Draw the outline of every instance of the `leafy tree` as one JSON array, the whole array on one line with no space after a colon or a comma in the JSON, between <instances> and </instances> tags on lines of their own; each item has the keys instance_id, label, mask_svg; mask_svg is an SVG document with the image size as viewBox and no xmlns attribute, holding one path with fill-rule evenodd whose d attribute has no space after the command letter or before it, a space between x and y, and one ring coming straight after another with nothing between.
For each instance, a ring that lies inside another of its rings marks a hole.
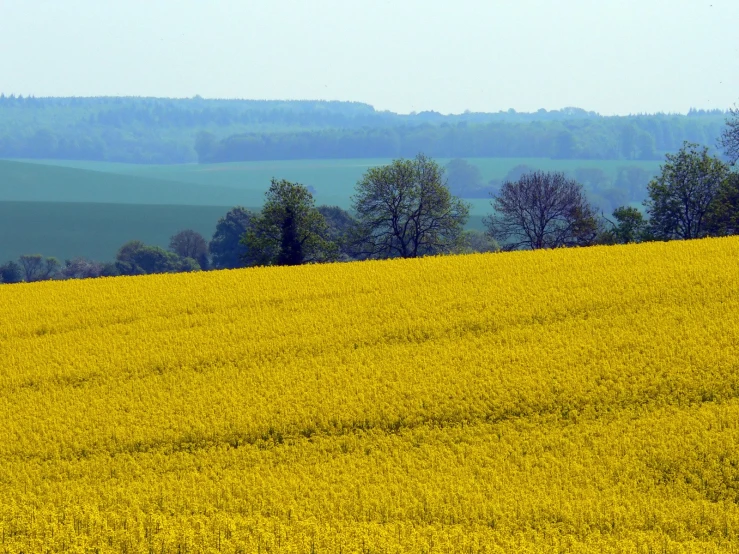
<instances>
[{"instance_id":1,"label":"leafy tree","mask_svg":"<svg viewBox=\"0 0 739 554\"><path fill-rule=\"evenodd\" d=\"M666 155L667 162L662 167L661 174L648 184L648 197L644 204L650 217L652 231L656 238L665 240L698 238L708 235L707 217L712 203L729 173L728 167L718 158L709 155L708 148L686 142L678 153Z\"/></svg>"},{"instance_id":2,"label":"leafy tree","mask_svg":"<svg viewBox=\"0 0 739 554\"><path fill-rule=\"evenodd\" d=\"M134 257L139 250L145 247L145 244L141 241L137 240L133 240L126 243L120 247L116 255L116 260L120 262L132 262Z\"/></svg>"},{"instance_id":3,"label":"leafy tree","mask_svg":"<svg viewBox=\"0 0 739 554\"><path fill-rule=\"evenodd\" d=\"M33 255L24 255L19 258L20 265L22 269L23 278L27 282L31 282L47 280L54 278L60 266L59 261L54 258L45 258L38 253Z\"/></svg>"},{"instance_id":4,"label":"leafy tree","mask_svg":"<svg viewBox=\"0 0 739 554\"><path fill-rule=\"evenodd\" d=\"M483 179L479 167L463 159L456 158L448 162L445 168L445 172L447 177L447 184L451 192L456 195L467 197L483 187Z\"/></svg>"},{"instance_id":5,"label":"leafy tree","mask_svg":"<svg viewBox=\"0 0 739 554\"><path fill-rule=\"evenodd\" d=\"M739 159L739 107L734 107L730 112L730 116L726 122L726 126L720 139L720 144L724 149L725 154L728 158L731 165L736 164Z\"/></svg>"},{"instance_id":6,"label":"leafy tree","mask_svg":"<svg viewBox=\"0 0 739 554\"><path fill-rule=\"evenodd\" d=\"M469 205L451 194L444 179L444 170L434 161L420 154L414 159L398 159L388 165L369 169L357 184L353 198L353 207L358 219L355 239L363 254L382 258L399 257L407 258L455 251L460 245L463 228L469 216Z\"/></svg>"},{"instance_id":7,"label":"leafy tree","mask_svg":"<svg viewBox=\"0 0 739 554\"><path fill-rule=\"evenodd\" d=\"M707 215L707 227L711 235L722 236L739 234L739 173L731 173L720 186L717 194L711 206Z\"/></svg>"},{"instance_id":8,"label":"leafy tree","mask_svg":"<svg viewBox=\"0 0 739 554\"><path fill-rule=\"evenodd\" d=\"M177 262L176 268L171 272L196 272L202 270L198 261L192 258L181 258L181 256Z\"/></svg>"},{"instance_id":9,"label":"leafy tree","mask_svg":"<svg viewBox=\"0 0 739 554\"><path fill-rule=\"evenodd\" d=\"M325 218L315 207L313 196L304 185L283 180L272 179L270 188L266 193L266 200L261 213L253 217L241 242L247 247L248 256L251 263L261 265L298 265L306 263L331 261L337 258L338 249L328 238L329 228Z\"/></svg>"},{"instance_id":10,"label":"leafy tree","mask_svg":"<svg viewBox=\"0 0 739 554\"><path fill-rule=\"evenodd\" d=\"M100 275L102 277L111 277L120 276L121 274L118 266L118 262L107 262L102 265Z\"/></svg>"},{"instance_id":11,"label":"leafy tree","mask_svg":"<svg viewBox=\"0 0 739 554\"><path fill-rule=\"evenodd\" d=\"M241 241L247 230L250 220L254 217L253 213L242 207L235 207L218 221L215 232L210 242L209 247L213 267L217 269L231 269L246 266L247 248Z\"/></svg>"},{"instance_id":12,"label":"leafy tree","mask_svg":"<svg viewBox=\"0 0 739 554\"><path fill-rule=\"evenodd\" d=\"M593 244L598 234L598 223L595 209L587 202L582 185L568 178L562 173L548 173L537 171L522 176L517 182L506 181L498 195L493 195L492 205L495 211L494 215L484 218L490 236L496 240L507 250L522 248L536 249L566 246L583 246Z\"/></svg>"},{"instance_id":13,"label":"leafy tree","mask_svg":"<svg viewBox=\"0 0 739 554\"><path fill-rule=\"evenodd\" d=\"M191 229L187 229L178 232L170 238L169 249L182 258L188 258L195 259L198 263L201 269L208 270L208 244L201 234Z\"/></svg>"},{"instance_id":14,"label":"leafy tree","mask_svg":"<svg viewBox=\"0 0 739 554\"><path fill-rule=\"evenodd\" d=\"M496 252L500 251L500 245L486 233L482 231L474 229L475 230L467 230L463 232L463 245L459 252L463 253L483 253Z\"/></svg>"},{"instance_id":15,"label":"leafy tree","mask_svg":"<svg viewBox=\"0 0 739 554\"><path fill-rule=\"evenodd\" d=\"M136 269L135 274L175 273L185 271L194 271L200 269L196 261L189 258L182 258L157 246L146 246L135 253L133 258L133 262Z\"/></svg>"},{"instance_id":16,"label":"leafy tree","mask_svg":"<svg viewBox=\"0 0 739 554\"><path fill-rule=\"evenodd\" d=\"M116 257L116 269L120 275L134 275L196 271L200 269L198 262L191 258L184 258L156 246L148 246L139 241L131 241L121 247Z\"/></svg>"},{"instance_id":17,"label":"leafy tree","mask_svg":"<svg viewBox=\"0 0 739 554\"><path fill-rule=\"evenodd\" d=\"M628 206L622 206L613 211L612 217L615 219L615 223L611 221L611 228L603 232L598 242L608 244L622 244L637 243L649 240L648 229L648 223L641 211L636 208Z\"/></svg>"},{"instance_id":18,"label":"leafy tree","mask_svg":"<svg viewBox=\"0 0 739 554\"><path fill-rule=\"evenodd\" d=\"M356 226L357 221L348 211L344 210L337 206L318 206L316 210L324 216L328 225L328 240L337 245L340 254L339 259L348 260L355 257L355 253L351 243L352 232Z\"/></svg>"},{"instance_id":19,"label":"leafy tree","mask_svg":"<svg viewBox=\"0 0 739 554\"><path fill-rule=\"evenodd\" d=\"M4 283L9 284L23 282L23 271L20 265L16 262L10 261L0 266L0 283Z\"/></svg>"}]
</instances>

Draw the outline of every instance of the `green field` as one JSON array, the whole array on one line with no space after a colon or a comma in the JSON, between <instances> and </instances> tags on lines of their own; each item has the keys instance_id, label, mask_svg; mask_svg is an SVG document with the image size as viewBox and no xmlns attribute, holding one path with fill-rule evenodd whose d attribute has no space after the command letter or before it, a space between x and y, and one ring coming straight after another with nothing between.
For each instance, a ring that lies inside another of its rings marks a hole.
<instances>
[{"instance_id":1,"label":"green field","mask_svg":"<svg viewBox=\"0 0 739 554\"><path fill-rule=\"evenodd\" d=\"M215 184L234 187L242 186L243 177L268 176L283 178L283 173L290 173L292 178L308 178L334 176L331 181L341 176L353 176L352 185L367 168L390 163L391 159L377 158L375 159L287 160L222 163L216 164L144 165L107 162L56 160L18 160L23 162L145 177L203 184ZM469 162L478 166L485 180L504 177L516 165L525 165L548 171L573 171L578 168L599 168L613 179L620 167L629 166L657 171L662 163L658 161L611 160L564 160L545 158L466 158ZM450 159L436 159L442 165L448 163Z\"/></svg>"},{"instance_id":2,"label":"green field","mask_svg":"<svg viewBox=\"0 0 739 554\"><path fill-rule=\"evenodd\" d=\"M321 160L245 162L204 165L193 164L173 165L140 165L97 162L46 161L34 163L38 165L63 165L68 171L79 170L97 174L110 174L131 179L151 179L161 187L163 182L176 182L178 187L191 192L187 195L174 194L170 202L152 202L135 192L136 198L132 203L169 203L176 204L229 205L219 199L229 196L222 191L239 191L238 203L245 205L259 205L272 177L298 182L313 187L317 204L337 205L348 209L355 184L370 167L390 163L389 159L350 159L346 160ZM645 162L614 160L574 160L487 158L474 158L467 160L479 167L484 180L503 179L511 169L519 165L526 165L535 169L554 171L574 172L577 168L598 168L614 181L620 167L639 167L655 174L659 171L660 162L650 161ZM186 185L212 187L212 191L218 190L218 198L207 198L201 202L190 201L200 194L201 189L184 189ZM489 211L487 200L473 202L473 214L482 216ZM114 199L106 200L97 198L93 201L119 202ZM0 191L0 200L9 200ZM440 159L438 163L445 164L450 160ZM165 187L156 189L164 194ZM3 173L0 165L0 179ZM74 201L84 201L75 197Z\"/></svg>"},{"instance_id":3,"label":"green field","mask_svg":"<svg viewBox=\"0 0 739 554\"><path fill-rule=\"evenodd\" d=\"M152 245L167 246L171 235L185 228L195 229L210 240L219 217L224 216L230 207L202 206L108 204L47 202L0 202L0 264L8 260L17 259L20 255L38 253L63 260L79 256L101 261L109 261L113 259L118 248L127 241L136 239Z\"/></svg>"},{"instance_id":4,"label":"green field","mask_svg":"<svg viewBox=\"0 0 739 554\"><path fill-rule=\"evenodd\" d=\"M110 261L121 243L136 238L152 244L166 246L169 236L181 228L194 228L210 238L218 218L234 205L260 206L272 177L283 178L313 187L317 204L337 205L349 209L355 184L369 167L389 163L388 159L320 160L253 162L206 165L140 165L94 162L59 161L0 161L0 262L25 253L38 253L63 259L78 256ZM598 168L614 180L620 167L635 166L656 174L660 164L656 162L530 159L469 159L481 169L484 180L503 179L512 168L522 164L537 169L573 172L578 168ZM482 228L482 217L491 211L489 199L469 199L472 206L469 228ZM437 160L444 165L449 160Z\"/></svg>"},{"instance_id":5,"label":"green field","mask_svg":"<svg viewBox=\"0 0 739 554\"><path fill-rule=\"evenodd\" d=\"M152 178L145 176L58 166L42 164L0 160L0 201L82 202L138 204L227 205L248 204L243 190L216 184L207 185Z\"/></svg>"}]
</instances>

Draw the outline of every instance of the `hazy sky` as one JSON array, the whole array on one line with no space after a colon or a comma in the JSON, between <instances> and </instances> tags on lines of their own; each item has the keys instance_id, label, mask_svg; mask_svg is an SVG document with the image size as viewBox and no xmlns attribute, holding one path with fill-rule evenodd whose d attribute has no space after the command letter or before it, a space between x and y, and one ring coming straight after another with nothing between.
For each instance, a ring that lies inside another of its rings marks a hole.
<instances>
[{"instance_id":1,"label":"hazy sky","mask_svg":"<svg viewBox=\"0 0 739 554\"><path fill-rule=\"evenodd\" d=\"M691 107L726 108L739 101L739 0L160 0L0 0L0 92L41 96L137 95L150 96L355 100L398 112L433 110L444 112L554 109L573 105L607 114L662 111L685 112Z\"/></svg>"}]
</instances>

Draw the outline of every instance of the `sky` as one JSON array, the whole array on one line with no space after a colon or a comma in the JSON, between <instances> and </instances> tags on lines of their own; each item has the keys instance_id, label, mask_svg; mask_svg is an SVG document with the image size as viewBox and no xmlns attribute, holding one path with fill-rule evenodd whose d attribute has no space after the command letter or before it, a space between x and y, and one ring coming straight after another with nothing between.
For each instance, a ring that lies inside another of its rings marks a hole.
<instances>
[{"instance_id":1,"label":"sky","mask_svg":"<svg viewBox=\"0 0 739 554\"><path fill-rule=\"evenodd\" d=\"M0 93L42 96L86 96L109 95L176 97L344 100L366 102L379 109L405 113L431 110L442 112L557 109L569 106L610 114L669 112L684 113L690 108L725 109L739 103L739 0L179 0L0 0Z\"/></svg>"}]
</instances>

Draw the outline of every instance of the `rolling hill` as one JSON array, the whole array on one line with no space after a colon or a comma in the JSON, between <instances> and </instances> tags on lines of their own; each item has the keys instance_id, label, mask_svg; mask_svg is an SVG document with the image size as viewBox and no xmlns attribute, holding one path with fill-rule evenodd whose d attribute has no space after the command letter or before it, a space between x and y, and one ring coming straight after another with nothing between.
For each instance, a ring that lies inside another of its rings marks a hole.
<instances>
[{"instance_id":1,"label":"rolling hill","mask_svg":"<svg viewBox=\"0 0 739 554\"><path fill-rule=\"evenodd\" d=\"M390 159L376 159L300 160L222 163L214 164L144 165L101 162L48 160L23 162L123 176L206 186L217 188L237 189L242 192L241 205L260 206L271 178L286 179L312 187L317 204L337 205L348 210L356 183L369 168L390 163ZM484 182L504 179L510 171L519 166L548 171L560 171L575 175L578 170L600 170L613 185L616 181L620 170L627 168L642 170L644 175L652 176L659 172L660 163L655 161L585 160L556 160L545 158L469 158L469 162L478 167ZM472 214L481 216L490 212L488 199L475 199ZM442 166L448 163L449 159L437 159ZM184 203L173 197L169 204ZM646 180L641 185L646 193ZM597 203L600 199L594 194L594 199ZM118 200L94 200L112 202ZM586 189L591 187L585 182ZM607 210L611 206L602 206Z\"/></svg>"},{"instance_id":2,"label":"rolling hill","mask_svg":"<svg viewBox=\"0 0 739 554\"><path fill-rule=\"evenodd\" d=\"M167 247L171 236L182 229L192 229L201 233L209 240L215 229L218 218L226 214L230 207L208 206L119 204L56 202L0 202L0 263L16 259L21 255L38 253L63 260L80 256L99 261L112 261L120 245L130 240L140 240L148 244Z\"/></svg>"},{"instance_id":3,"label":"rolling hill","mask_svg":"<svg viewBox=\"0 0 739 554\"><path fill-rule=\"evenodd\" d=\"M0 201L84 202L135 204L173 204L223 206L249 203L243 192L234 188L215 184L207 186L170 179L166 180L145 176L97 171L72 167L0 160Z\"/></svg>"}]
</instances>

